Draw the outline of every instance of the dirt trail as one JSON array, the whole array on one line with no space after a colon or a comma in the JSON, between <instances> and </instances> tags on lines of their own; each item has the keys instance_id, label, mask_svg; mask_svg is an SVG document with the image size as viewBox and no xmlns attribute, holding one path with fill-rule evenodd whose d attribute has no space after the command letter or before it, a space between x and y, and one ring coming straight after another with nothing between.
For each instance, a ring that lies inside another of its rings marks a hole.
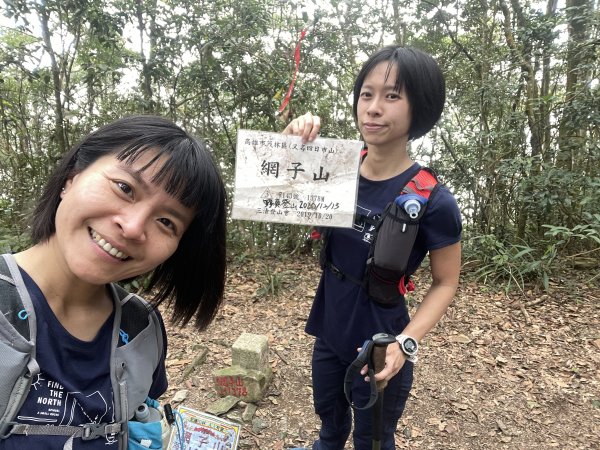
<instances>
[{"instance_id":1,"label":"dirt trail","mask_svg":"<svg viewBox=\"0 0 600 450\"><path fill-rule=\"evenodd\" d=\"M523 450L566 449L600 449L600 286L586 286L585 274L581 280L556 280L549 294L529 292L509 298L502 293L494 293L473 283L463 283L455 301L444 318L422 343L420 360L415 369L415 384L397 435L397 449L512 449ZM243 331L269 336L270 360L275 376L265 398L260 402L254 420L244 425L239 448L273 450L311 444L318 432L318 419L313 413L310 373L310 358L313 341L303 330L319 275L317 265L312 258L303 257L284 261L250 262L230 267L225 303L217 318L205 333L196 333L192 327L181 329L169 327L169 357L167 363L170 387L163 400L171 400L177 391L188 390L185 406L203 410L217 398L212 379L213 371L231 364L231 345ZM181 375L203 348L209 349L207 357L184 381ZM256 296L257 291L272 291L282 286L275 296ZM417 290L412 298L415 306L424 292ZM240 417L242 406L230 411L233 417Z\"/></svg>"}]
</instances>

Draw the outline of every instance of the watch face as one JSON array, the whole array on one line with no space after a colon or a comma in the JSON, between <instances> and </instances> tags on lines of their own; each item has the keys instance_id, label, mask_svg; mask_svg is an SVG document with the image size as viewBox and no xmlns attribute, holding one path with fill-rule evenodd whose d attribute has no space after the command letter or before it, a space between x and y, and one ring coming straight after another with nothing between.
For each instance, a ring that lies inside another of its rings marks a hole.
<instances>
[{"instance_id":1,"label":"watch face","mask_svg":"<svg viewBox=\"0 0 600 450\"><path fill-rule=\"evenodd\" d=\"M403 343L403 347L406 353L411 355L415 353L417 350L417 345L415 340L411 338L406 338Z\"/></svg>"}]
</instances>

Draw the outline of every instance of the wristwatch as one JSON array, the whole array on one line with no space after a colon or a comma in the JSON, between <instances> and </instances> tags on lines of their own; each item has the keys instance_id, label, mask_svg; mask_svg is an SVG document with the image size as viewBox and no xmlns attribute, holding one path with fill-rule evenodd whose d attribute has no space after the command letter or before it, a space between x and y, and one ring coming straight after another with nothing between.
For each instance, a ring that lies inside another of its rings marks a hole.
<instances>
[{"instance_id":1,"label":"wristwatch","mask_svg":"<svg viewBox=\"0 0 600 450\"><path fill-rule=\"evenodd\" d=\"M418 345L417 340L409 336L400 334L396 336L396 339L399 344L402 351L406 356L409 361L416 363L418 359Z\"/></svg>"}]
</instances>

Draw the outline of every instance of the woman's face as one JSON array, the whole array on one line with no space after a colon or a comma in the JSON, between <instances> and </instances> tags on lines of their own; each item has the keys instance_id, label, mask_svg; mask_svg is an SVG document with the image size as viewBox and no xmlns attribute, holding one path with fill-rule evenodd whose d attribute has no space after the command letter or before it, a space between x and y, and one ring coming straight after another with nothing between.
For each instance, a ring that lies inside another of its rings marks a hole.
<instances>
[{"instance_id":1,"label":"woman's face","mask_svg":"<svg viewBox=\"0 0 600 450\"><path fill-rule=\"evenodd\" d=\"M150 150L144 153L131 165L117 159L114 154L102 157L66 182L56 214L56 233L49 241L55 245L67 271L83 281L92 284L103 284L133 277L150 271L170 257L175 252L182 236L194 217L194 211L184 206L161 187L150 182L165 160L160 158L144 171L140 171L156 153Z\"/></svg>"},{"instance_id":2,"label":"woman's face","mask_svg":"<svg viewBox=\"0 0 600 450\"><path fill-rule=\"evenodd\" d=\"M357 104L357 124L363 138L369 146L389 147L393 149L408 142L409 132L412 118L410 104L403 90L397 91L394 86L397 76L397 68L393 65L390 69L388 61L377 64L365 78L362 86Z\"/></svg>"}]
</instances>

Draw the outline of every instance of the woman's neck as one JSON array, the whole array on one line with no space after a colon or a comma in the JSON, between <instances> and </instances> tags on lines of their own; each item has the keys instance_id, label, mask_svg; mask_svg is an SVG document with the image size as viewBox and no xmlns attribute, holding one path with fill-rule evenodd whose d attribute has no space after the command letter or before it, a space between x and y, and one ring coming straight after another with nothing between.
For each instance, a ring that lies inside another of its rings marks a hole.
<instances>
[{"instance_id":1,"label":"woman's neck","mask_svg":"<svg viewBox=\"0 0 600 450\"><path fill-rule=\"evenodd\" d=\"M383 150L376 147L369 146L367 156L361 165L360 172L361 176L370 180L379 181L392 178L400 174L412 166L414 163L409 156L406 147L392 150Z\"/></svg>"},{"instance_id":2,"label":"woman's neck","mask_svg":"<svg viewBox=\"0 0 600 450\"><path fill-rule=\"evenodd\" d=\"M71 305L83 306L88 305L101 305L107 296L106 285L92 285L77 278L70 272L67 265L53 244L53 239L46 242L38 244L24 251L14 255L18 265L35 281L50 305L56 304L67 308Z\"/></svg>"},{"instance_id":3,"label":"woman's neck","mask_svg":"<svg viewBox=\"0 0 600 450\"><path fill-rule=\"evenodd\" d=\"M54 249L52 238L49 242L38 244L22 252L15 255L15 259L20 267L27 272L41 290L49 306L57 319L72 336L84 341L92 341L102 326L111 315L114 307L112 298L106 285L93 285L80 280L71 273L64 261Z\"/></svg>"}]
</instances>

